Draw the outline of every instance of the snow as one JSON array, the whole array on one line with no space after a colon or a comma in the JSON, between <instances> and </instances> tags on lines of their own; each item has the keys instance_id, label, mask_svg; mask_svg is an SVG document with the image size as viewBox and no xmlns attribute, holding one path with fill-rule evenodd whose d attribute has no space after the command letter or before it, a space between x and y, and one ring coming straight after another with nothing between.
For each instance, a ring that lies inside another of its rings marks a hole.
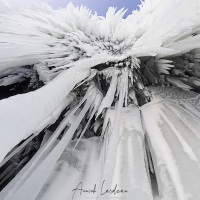
<instances>
[{"instance_id":1,"label":"snow","mask_svg":"<svg viewBox=\"0 0 200 200\"><path fill-rule=\"evenodd\" d=\"M4 100L0 101L0 117L1 121L0 128L1 145L0 150L0 160L1 162L8 152L17 144L22 140L26 138L30 135L36 132L39 132L38 127L43 123L48 124L44 122L47 118L51 121L51 117L48 118L57 108L64 100L75 85L84 79L89 75L89 70L79 72L72 69L68 70L63 72L47 85L41 88L36 91L14 96ZM65 83L66 79L68 84Z\"/></svg>"},{"instance_id":2,"label":"snow","mask_svg":"<svg viewBox=\"0 0 200 200\"><path fill-rule=\"evenodd\" d=\"M39 164L39 166L34 169L35 168L29 168L31 169L25 171L25 176L21 179L20 180L17 176L14 180L14 183L16 179L18 182L14 184L11 181L11 186L10 184L11 189L6 188L7 191L5 191L1 194L1 198L6 199L20 200L24 200L28 199L30 200L34 200L40 190L42 186L45 182L50 173L58 159L60 157L67 145L70 141L72 137L86 113L89 109L91 105L94 100L94 96L87 95L88 99L87 99L86 103L81 111L72 123L70 127L66 130L64 131L64 135L62 138L49 154L44 157L44 153L49 149L49 145L51 145L52 141L45 145L43 150L42 150L38 153L39 160L42 156L43 158ZM51 138L54 140L54 138L60 133L56 133L58 132L64 130L59 127L58 126L58 130L55 131L55 136ZM70 120L71 116L73 116L74 111L71 112L73 113L69 115L68 114L67 119L63 119L65 120ZM32 161L34 166L36 161ZM30 173L27 178L27 172ZM65 121L65 125L64 128L66 126L66 122ZM31 173L30 170L34 170ZM35 159L38 159L36 156ZM61 126L63 126L62 124L61 122Z\"/></svg>"}]
</instances>

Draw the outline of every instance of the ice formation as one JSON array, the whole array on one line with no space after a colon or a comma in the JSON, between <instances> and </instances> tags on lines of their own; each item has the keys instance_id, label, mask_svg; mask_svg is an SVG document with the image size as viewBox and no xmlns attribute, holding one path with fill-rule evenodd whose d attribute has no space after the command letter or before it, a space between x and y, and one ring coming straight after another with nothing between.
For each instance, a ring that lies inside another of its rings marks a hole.
<instances>
[{"instance_id":1,"label":"ice formation","mask_svg":"<svg viewBox=\"0 0 200 200\"><path fill-rule=\"evenodd\" d=\"M119 187L124 188L128 192L118 194L118 199L152 199L156 189L150 189L156 183L151 181L156 177L158 185L158 198L164 199L193 200L200 199L198 191L200 168L199 140L200 110L200 37L200 0L146 0L130 15L124 17L126 11L110 7L105 17L99 16L85 7L76 7L70 2L66 8L54 10L46 4L36 3L27 4L14 0L1 0L0 5L0 161L0 199L9 200L60 199L71 198L73 187L81 180L88 189L93 185L105 182L104 188L114 188L117 181ZM93 199L103 199L102 195L94 194ZM61 192L58 196L52 192L57 189ZM85 199L84 195L80 197L75 196L79 199ZM62 189L72 183L67 190Z\"/></svg>"}]
</instances>

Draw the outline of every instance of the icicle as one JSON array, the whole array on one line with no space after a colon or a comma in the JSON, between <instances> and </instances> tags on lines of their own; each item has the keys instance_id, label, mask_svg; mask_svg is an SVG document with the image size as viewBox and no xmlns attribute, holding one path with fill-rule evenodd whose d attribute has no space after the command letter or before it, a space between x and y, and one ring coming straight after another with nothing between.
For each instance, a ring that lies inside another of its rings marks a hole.
<instances>
[{"instance_id":1,"label":"icicle","mask_svg":"<svg viewBox=\"0 0 200 200\"><path fill-rule=\"evenodd\" d=\"M165 74L169 74L169 70L175 66L170 64L164 63L159 63L157 64L158 68L158 72L159 74L164 73Z\"/></svg>"},{"instance_id":2,"label":"icicle","mask_svg":"<svg viewBox=\"0 0 200 200\"><path fill-rule=\"evenodd\" d=\"M46 130L43 138L41 143L40 148L43 147L50 138L52 136L53 132L49 130Z\"/></svg>"},{"instance_id":3,"label":"icicle","mask_svg":"<svg viewBox=\"0 0 200 200\"><path fill-rule=\"evenodd\" d=\"M41 129L42 130L49 125L53 124L59 116L64 109L75 99L75 94L73 93L71 93L57 109L42 122L39 124L33 135L26 140L23 144L18 147L8 156L0 163L0 167L5 163L14 155L18 152L36 136L40 133Z\"/></svg>"},{"instance_id":4,"label":"icicle","mask_svg":"<svg viewBox=\"0 0 200 200\"><path fill-rule=\"evenodd\" d=\"M97 73L97 70L93 69L91 69L91 73L89 77L79 84L73 89L75 89L82 85L84 83L91 80Z\"/></svg>"},{"instance_id":5,"label":"icicle","mask_svg":"<svg viewBox=\"0 0 200 200\"><path fill-rule=\"evenodd\" d=\"M73 123L76 119L73 118L75 117L74 115L75 113L84 102L85 102L89 95L89 93L92 89L92 86L90 86L84 97L74 109L70 111L70 112L63 120L52 135L51 137L43 147L39 149L35 156L34 156L31 160L20 172L6 187L2 192L2 198L5 194L7 196L8 194L8 197L18 190L21 186L27 179L33 171L42 161L45 156L46 155L47 155L50 149L54 147L56 141L61 132L63 131L66 126ZM94 99L90 98L88 98L92 101ZM9 192L12 191L13 191L13 193ZM1 194L0 196L1 198Z\"/></svg>"},{"instance_id":6,"label":"icicle","mask_svg":"<svg viewBox=\"0 0 200 200\"><path fill-rule=\"evenodd\" d=\"M0 167L1 167L8 161L16 154L22 150L35 136L36 135L33 135L29 137L26 141L21 144L23 145L18 146L15 150L2 160L2 162L0 162Z\"/></svg>"},{"instance_id":7,"label":"icicle","mask_svg":"<svg viewBox=\"0 0 200 200\"><path fill-rule=\"evenodd\" d=\"M76 148L82 138L90 123L93 117L97 111L97 110L99 107L102 100L102 96L98 91L93 104L91 107L93 108L91 115L90 113L90 117L87 122L87 123L84 128L82 132L81 133L81 134L74 147L74 149Z\"/></svg>"},{"instance_id":8,"label":"icicle","mask_svg":"<svg viewBox=\"0 0 200 200\"><path fill-rule=\"evenodd\" d=\"M125 97L124 101L125 103L125 107L127 107L128 103L127 105L128 101L128 86L129 88L128 82L129 84L128 79L128 70L129 69L125 68L125 73L124 71L125 75L124 85L125 89Z\"/></svg>"},{"instance_id":9,"label":"icicle","mask_svg":"<svg viewBox=\"0 0 200 200\"><path fill-rule=\"evenodd\" d=\"M138 105L138 100L137 102L136 94L134 90L132 90L129 92L129 96L133 101L135 105Z\"/></svg>"},{"instance_id":10,"label":"icicle","mask_svg":"<svg viewBox=\"0 0 200 200\"><path fill-rule=\"evenodd\" d=\"M144 86L142 82L138 79L136 83L137 86L139 90L145 89L144 88Z\"/></svg>"},{"instance_id":11,"label":"icicle","mask_svg":"<svg viewBox=\"0 0 200 200\"><path fill-rule=\"evenodd\" d=\"M133 85L133 75L131 70L129 70L128 73L128 78L129 76L131 83L130 81L132 87Z\"/></svg>"},{"instance_id":12,"label":"icicle","mask_svg":"<svg viewBox=\"0 0 200 200\"><path fill-rule=\"evenodd\" d=\"M121 115L123 104L124 102L126 89L125 88L125 80L127 76L127 72L122 71L121 80L120 91L119 100L116 107L116 112L114 120L114 122L112 125L111 135L110 136L108 149L106 153L106 158L105 163L103 167L104 169L103 173L102 180L106 180L106 182L105 187L110 188L112 181L113 171L115 164L116 155L115 153L117 149L120 133L120 127ZM101 197L98 198L101 199ZM108 135L107 137L109 137Z\"/></svg>"},{"instance_id":13,"label":"icicle","mask_svg":"<svg viewBox=\"0 0 200 200\"><path fill-rule=\"evenodd\" d=\"M172 60L160 59L159 59L155 62L162 64L166 64L173 63L173 61Z\"/></svg>"},{"instance_id":14,"label":"icicle","mask_svg":"<svg viewBox=\"0 0 200 200\"><path fill-rule=\"evenodd\" d=\"M2 160L9 151L17 144L22 140L26 138L37 130L38 131L37 127L41 125L55 110L61 104L71 91L77 83L81 81L86 78L89 74L89 70L79 72L72 69L68 69L70 70L65 71L58 76L48 84L41 88L35 91L24 94L17 95L0 101L0 115L1 121L0 126L1 132L0 132L2 143L0 147L0 160ZM67 84L65 83L67 79Z\"/></svg>"},{"instance_id":15,"label":"icicle","mask_svg":"<svg viewBox=\"0 0 200 200\"><path fill-rule=\"evenodd\" d=\"M93 125L93 129L95 133L96 133L100 126L102 126L102 120L97 119Z\"/></svg>"},{"instance_id":16,"label":"icicle","mask_svg":"<svg viewBox=\"0 0 200 200\"><path fill-rule=\"evenodd\" d=\"M108 113L108 111L106 111L104 118L103 127L102 128L101 139L103 139L105 135L105 132L108 126L109 126L110 120Z\"/></svg>"},{"instance_id":17,"label":"icicle","mask_svg":"<svg viewBox=\"0 0 200 200\"><path fill-rule=\"evenodd\" d=\"M25 176L25 180L24 180L20 178L17 182L18 183L16 186L16 182L13 186L13 180L0 196L3 199L9 199L13 196L13 200L18 200L25 199L34 200L42 186L46 180L48 176L58 159L66 147L71 138L78 127L81 121L90 107L94 98L88 98L86 102L86 103L74 122L67 131L66 130L63 137L61 140L47 156L45 159L42 155L43 158L39 166L32 172L33 169L31 167L31 172L27 171L25 171ZM47 146L45 145L43 150L41 153L43 154L44 150L46 150ZM27 174L26 176L27 173L31 173L31 176L30 174L28 178L26 181ZM16 177L14 180L18 179ZM29 190L31 187L31 191Z\"/></svg>"},{"instance_id":18,"label":"icicle","mask_svg":"<svg viewBox=\"0 0 200 200\"><path fill-rule=\"evenodd\" d=\"M112 76L112 80L111 81L110 86L107 93L102 102L99 108L96 118L98 117L103 110L104 108L109 107L110 107L113 101L116 90L117 82L118 73L119 73L118 71L114 71Z\"/></svg>"}]
</instances>

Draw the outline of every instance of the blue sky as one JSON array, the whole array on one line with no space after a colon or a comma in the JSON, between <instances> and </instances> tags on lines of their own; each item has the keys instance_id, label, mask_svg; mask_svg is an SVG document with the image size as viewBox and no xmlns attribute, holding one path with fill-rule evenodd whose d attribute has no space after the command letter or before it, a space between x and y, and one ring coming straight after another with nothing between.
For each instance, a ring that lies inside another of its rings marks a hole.
<instances>
[{"instance_id":1,"label":"blue sky","mask_svg":"<svg viewBox=\"0 0 200 200\"><path fill-rule=\"evenodd\" d=\"M72 3L75 5L79 5L80 6L81 4L85 5L89 8L94 11L97 11L98 15L102 15L105 16L105 14L109 6L117 7L117 9L120 9L124 7L129 10L126 12L127 15L133 12L131 11L137 9L139 4L140 4L140 0L71 0ZM42 0L42 1L47 3L52 7L55 9L59 8L60 7L64 7L71 1L70 0Z\"/></svg>"}]
</instances>

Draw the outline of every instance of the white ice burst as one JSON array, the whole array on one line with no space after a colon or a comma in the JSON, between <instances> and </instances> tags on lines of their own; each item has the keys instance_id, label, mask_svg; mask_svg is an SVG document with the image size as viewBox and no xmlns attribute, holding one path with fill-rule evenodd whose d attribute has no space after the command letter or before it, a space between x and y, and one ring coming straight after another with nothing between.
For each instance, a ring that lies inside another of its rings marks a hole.
<instances>
[{"instance_id":1,"label":"white ice burst","mask_svg":"<svg viewBox=\"0 0 200 200\"><path fill-rule=\"evenodd\" d=\"M163 162L170 161L172 154L161 156L158 152L168 150L168 142L163 149L156 148L167 134L167 124L172 128L172 132L181 138L184 148L190 149L180 135L181 129L177 132L168 120L169 116L163 113L163 109L167 110L165 103L161 102L160 110L151 119L158 133L162 132L159 128L162 121L164 134L158 141L154 141L155 135L147 122L150 117L147 111L152 110L153 105L140 110L145 121L141 122L138 107L147 103L155 98L155 90L151 86L171 86L183 89L191 95L194 91L199 93L200 79L200 0L146 0L133 12L125 18L126 10L109 7L105 17L100 16L83 6L77 7L70 3L64 8L54 10L46 4L36 3L24 3L14 0L0 0L0 124L0 169L10 160L17 157L18 166L23 166L28 162L21 172L8 186L0 196L0 199L11 199L16 194L16 199L23 200L30 200L35 198L45 181L54 165L72 139L77 139L74 148L70 148L70 152L75 152L83 137L100 136L103 141L100 157L107 169L103 176L107 176L117 162L121 165L124 161L121 156L126 148L126 144L120 142L122 135L129 145L135 143L138 152L146 158L143 151L143 129L147 128L148 143L156 146L149 149L158 153L158 158L163 158ZM184 105L191 112L194 119L191 123L196 127L195 131L186 123L191 132L198 132L197 119L200 115L197 103L188 107ZM13 172L7 170L0 174L0 188L5 186ZM176 185L177 195L181 199L185 194L182 186L177 186L182 180L178 176L171 180ZM131 120L126 116L131 116L134 112L141 129L140 134L131 124ZM37 151L32 160L29 156L21 153L25 147L28 153L33 146ZM180 110L176 103L182 104L177 100L173 105L169 113L187 113ZM41 140L41 135L45 136L41 148L30 144L36 139ZM146 193L149 199L152 199L148 182L144 176L146 185ZM35 193L30 197L30 191L26 189L34 184L38 186L34 188ZM169 167L169 175L174 173L175 160ZM127 138L133 131L137 142ZM143 171L146 165L136 155L135 159L140 161ZM133 177L135 176L128 161L127 165ZM132 147L128 146L127 151L132 157ZM113 172L117 181L116 173L120 170L119 166ZM176 119L180 125L182 119L179 115ZM107 185L113 185L111 177ZM40 177L39 182L33 177ZM164 89L166 96L169 91ZM131 128L127 130L124 124ZM116 157L115 152L120 152ZM49 168L45 173L44 168ZM94 152L100 152L96 148ZM133 199L134 195L128 196ZM121 145L119 150L117 144ZM112 157L116 158L111 162ZM110 117L109 112L113 113ZM135 182L130 180L131 184ZM125 199L122 195L121 199Z\"/></svg>"}]
</instances>

